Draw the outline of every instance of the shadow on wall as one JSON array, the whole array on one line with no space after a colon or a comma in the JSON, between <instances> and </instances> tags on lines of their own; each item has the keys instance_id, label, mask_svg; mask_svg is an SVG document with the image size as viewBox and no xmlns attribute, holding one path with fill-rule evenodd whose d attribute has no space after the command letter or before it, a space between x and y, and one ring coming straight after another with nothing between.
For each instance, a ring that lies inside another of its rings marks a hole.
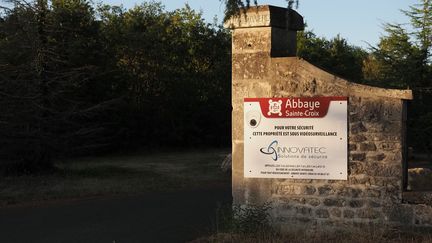
<instances>
[{"instance_id":1,"label":"shadow on wall","mask_svg":"<svg viewBox=\"0 0 432 243\"><path fill-rule=\"evenodd\" d=\"M413 153L409 148L408 157L408 182L407 191L432 191L432 160L431 155L418 153Z\"/></svg>"}]
</instances>

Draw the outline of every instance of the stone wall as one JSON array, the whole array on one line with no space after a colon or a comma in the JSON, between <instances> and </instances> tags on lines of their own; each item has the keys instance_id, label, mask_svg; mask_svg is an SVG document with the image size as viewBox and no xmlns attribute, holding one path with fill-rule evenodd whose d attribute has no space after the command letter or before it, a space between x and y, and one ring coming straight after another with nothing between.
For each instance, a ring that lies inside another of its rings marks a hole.
<instances>
[{"instance_id":1,"label":"stone wall","mask_svg":"<svg viewBox=\"0 0 432 243\"><path fill-rule=\"evenodd\" d=\"M232 159L232 186L234 203L239 205L271 203L271 215L274 223L286 230L295 226L306 227L382 224L394 226L401 225L411 225L432 226L432 206L424 204L403 204L403 175L405 120L405 113L406 100L412 99L411 90L390 90L355 84L326 72L297 57L277 57L284 53L282 49L286 48L290 50L285 52L285 56L290 56L295 48L295 39L289 37L299 29L301 19L297 13L292 13L285 9L269 6L262 6L248 10L251 15L243 20L254 19L252 23L245 23L237 18L228 22L227 27L233 28L232 87ZM267 97L310 97L313 96L349 96L348 114L349 140L348 181L326 180L307 180L244 178L243 171L244 157L243 144L243 98ZM259 18L259 15L271 16Z\"/></svg>"}]
</instances>

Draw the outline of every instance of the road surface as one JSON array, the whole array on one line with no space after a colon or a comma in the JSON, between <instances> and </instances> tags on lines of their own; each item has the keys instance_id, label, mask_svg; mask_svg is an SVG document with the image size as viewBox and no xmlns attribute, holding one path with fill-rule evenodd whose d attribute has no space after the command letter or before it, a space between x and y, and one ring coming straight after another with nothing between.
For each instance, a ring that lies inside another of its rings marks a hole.
<instances>
[{"instance_id":1,"label":"road surface","mask_svg":"<svg viewBox=\"0 0 432 243\"><path fill-rule=\"evenodd\" d=\"M218 203L231 203L231 195L230 188L219 186L217 188L188 190L172 192L157 192L136 196L99 199L78 200L45 205L7 208L0 209L0 242L8 243L25 242L40 243L55 243L70 242L76 243L87 242L96 243L100 242L109 243L156 242L186 242L213 231Z\"/></svg>"}]
</instances>

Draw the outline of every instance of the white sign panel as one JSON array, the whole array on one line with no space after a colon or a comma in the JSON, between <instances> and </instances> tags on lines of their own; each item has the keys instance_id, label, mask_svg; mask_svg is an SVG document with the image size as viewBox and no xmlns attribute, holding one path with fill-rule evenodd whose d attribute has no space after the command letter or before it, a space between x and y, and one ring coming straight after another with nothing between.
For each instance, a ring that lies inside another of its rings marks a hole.
<instances>
[{"instance_id":1,"label":"white sign panel","mask_svg":"<svg viewBox=\"0 0 432 243\"><path fill-rule=\"evenodd\" d=\"M299 98L244 98L244 176L255 178L279 178L347 180L347 146L347 97L303 97Z\"/></svg>"}]
</instances>

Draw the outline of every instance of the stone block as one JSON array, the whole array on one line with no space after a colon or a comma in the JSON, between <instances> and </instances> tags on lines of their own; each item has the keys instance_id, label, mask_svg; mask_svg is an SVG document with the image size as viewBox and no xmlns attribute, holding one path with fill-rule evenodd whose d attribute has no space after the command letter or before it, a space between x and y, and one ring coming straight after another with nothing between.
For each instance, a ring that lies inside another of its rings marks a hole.
<instances>
[{"instance_id":1,"label":"stone block","mask_svg":"<svg viewBox=\"0 0 432 243\"><path fill-rule=\"evenodd\" d=\"M390 205L383 208L383 212L385 216L386 219L390 222L395 223L401 225L412 225L414 216L414 211L411 205L397 204L393 204L395 205Z\"/></svg>"},{"instance_id":2,"label":"stone block","mask_svg":"<svg viewBox=\"0 0 432 243\"><path fill-rule=\"evenodd\" d=\"M363 196L367 197L380 198L381 196L381 191L377 189L367 189L363 191Z\"/></svg>"},{"instance_id":3,"label":"stone block","mask_svg":"<svg viewBox=\"0 0 432 243\"><path fill-rule=\"evenodd\" d=\"M364 126L362 122L356 122L354 123L350 123L350 133L352 134L356 134L360 133L368 131L367 130L365 126Z\"/></svg>"},{"instance_id":4,"label":"stone block","mask_svg":"<svg viewBox=\"0 0 432 243\"><path fill-rule=\"evenodd\" d=\"M357 144L353 143L350 143L348 149L350 152L358 150L357 149Z\"/></svg>"},{"instance_id":5,"label":"stone block","mask_svg":"<svg viewBox=\"0 0 432 243\"><path fill-rule=\"evenodd\" d=\"M358 162L350 162L349 165L349 172L351 175L360 174L365 174L366 172L366 165L364 163Z\"/></svg>"},{"instance_id":6,"label":"stone block","mask_svg":"<svg viewBox=\"0 0 432 243\"><path fill-rule=\"evenodd\" d=\"M232 123L233 127L232 132L232 139L236 141L241 140L241 141L244 140L243 133L243 126L244 122L243 120L243 116L240 116L240 114L234 114L234 112L233 111ZM243 113L243 112L244 111L240 112Z\"/></svg>"},{"instance_id":7,"label":"stone block","mask_svg":"<svg viewBox=\"0 0 432 243\"><path fill-rule=\"evenodd\" d=\"M382 161L386 158L386 154L385 154L381 152L377 152L375 153L368 153L366 156L366 161L371 162L377 162Z\"/></svg>"},{"instance_id":8,"label":"stone block","mask_svg":"<svg viewBox=\"0 0 432 243\"><path fill-rule=\"evenodd\" d=\"M402 170L401 165L386 164L380 163L375 163L371 162L373 163L367 163L365 167L365 170L368 175L373 176L385 177L389 178L394 177L398 177L402 175Z\"/></svg>"},{"instance_id":9,"label":"stone block","mask_svg":"<svg viewBox=\"0 0 432 243\"><path fill-rule=\"evenodd\" d=\"M325 186L318 187L318 194L321 195L334 195L335 193L335 191L332 186L328 185L323 185Z\"/></svg>"},{"instance_id":10,"label":"stone block","mask_svg":"<svg viewBox=\"0 0 432 243\"><path fill-rule=\"evenodd\" d=\"M344 210L343 211L343 217L346 218L350 219L354 218L355 214L356 213L352 210L346 209Z\"/></svg>"},{"instance_id":11,"label":"stone block","mask_svg":"<svg viewBox=\"0 0 432 243\"><path fill-rule=\"evenodd\" d=\"M342 216L342 212L341 209L337 208L332 208L330 209L329 209L331 217L335 217L340 218Z\"/></svg>"},{"instance_id":12,"label":"stone block","mask_svg":"<svg viewBox=\"0 0 432 243\"><path fill-rule=\"evenodd\" d=\"M276 179L283 184L312 184L315 182L311 179Z\"/></svg>"},{"instance_id":13,"label":"stone block","mask_svg":"<svg viewBox=\"0 0 432 243\"><path fill-rule=\"evenodd\" d=\"M239 178L234 178L242 180L243 179L244 169L244 145L242 141L234 141L232 145L232 171L233 175L237 173L241 174L240 175Z\"/></svg>"},{"instance_id":14,"label":"stone block","mask_svg":"<svg viewBox=\"0 0 432 243\"><path fill-rule=\"evenodd\" d=\"M352 208L359 208L364 206L365 205L365 201L363 200L352 200L350 201L349 202L349 206Z\"/></svg>"},{"instance_id":15,"label":"stone block","mask_svg":"<svg viewBox=\"0 0 432 243\"><path fill-rule=\"evenodd\" d=\"M237 54L233 55L232 60L232 78L237 80L246 79L258 79L263 80L268 74L270 62L270 55L266 53L247 53L245 54Z\"/></svg>"},{"instance_id":16,"label":"stone block","mask_svg":"<svg viewBox=\"0 0 432 243\"><path fill-rule=\"evenodd\" d=\"M304 21L302 16L297 12L291 9L280 7L268 5L264 5L262 6L252 6L247 9L242 9L239 15L234 15L228 20L224 23L224 27L227 28L234 29L235 31L243 29L243 28L260 27L262 28L273 27L295 31L304 30Z\"/></svg>"},{"instance_id":17,"label":"stone block","mask_svg":"<svg viewBox=\"0 0 432 243\"><path fill-rule=\"evenodd\" d=\"M278 186L278 190L277 188L276 194L281 195L301 195L304 190L303 191L303 187L304 186L295 184L291 184L285 185L287 184L282 184Z\"/></svg>"},{"instance_id":18,"label":"stone block","mask_svg":"<svg viewBox=\"0 0 432 243\"><path fill-rule=\"evenodd\" d=\"M402 116L403 110L402 112L403 106L403 102L402 100L398 100L396 101L390 102L386 102L383 111L383 119L390 121L398 121L398 122L402 120Z\"/></svg>"},{"instance_id":19,"label":"stone block","mask_svg":"<svg viewBox=\"0 0 432 243\"><path fill-rule=\"evenodd\" d=\"M377 149L376 145L372 142L363 142L365 143L360 143L360 151L366 151L364 152L371 151L376 151Z\"/></svg>"},{"instance_id":20,"label":"stone block","mask_svg":"<svg viewBox=\"0 0 432 243\"><path fill-rule=\"evenodd\" d=\"M362 119L362 120L370 122L378 122L382 120L382 116L383 102L375 99L363 99L361 103L360 114L359 114Z\"/></svg>"},{"instance_id":21,"label":"stone block","mask_svg":"<svg viewBox=\"0 0 432 243\"><path fill-rule=\"evenodd\" d=\"M270 53L272 57L274 57L295 56L296 54L297 49L296 40L297 36L297 32L279 28L271 28L271 48Z\"/></svg>"},{"instance_id":22,"label":"stone block","mask_svg":"<svg viewBox=\"0 0 432 243\"><path fill-rule=\"evenodd\" d=\"M401 143L397 142L382 142L378 144L378 149L382 151L392 151L401 149Z\"/></svg>"},{"instance_id":23,"label":"stone block","mask_svg":"<svg viewBox=\"0 0 432 243\"><path fill-rule=\"evenodd\" d=\"M303 189L304 193L304 194L308 195L312 195L316 192L316 188L314 186L310 185L306 185L306 187L305 185Z\"/></svg>"},{"instance_id":24,"label":"stone block","mask_svg":"<svg viewBox=\"0 0 432 243\"><path fill-rule=\"evenodd\" d=\"M342 198L326 198L323 200L323 204L326 206L331 207L344 207L346 204L346 200Z\"/></svg>"},{"instance_id":25,"label":"stone block","mask_svg":"<svg viewBox=\"0 0 432 243\"><path fill-rule=\"evenodd\" d=\"M351 152L350 154L349 152L350 161L365 161L366 157L366 153Z\"/></svg>"},{"instance_id":26,"label":"stone block","mask_svg":"<svg viewBox=\"0 0 432 243\"><path fill-rule=\"evenodd\" d=\"M368 133L373 134L379 134L383 133L385 125L382 125L384 124L378 122L364 121L363 124L365 128L368 132Z\"/></svg>"},{"instance_id":27,"label":"stone block","mask_svg":"<svg viewBox=\"0 0 432 243\"><path fill-rule=\"evenodd\" d=\"M297 206L296 208L295 206L296 214L300 214L304 216L311 216L312 214L312 208L303 206Z\"/></svg>"},{"instance_id":28,"label":"stone block","mask_svg":"<svg viewBox=\"0 0 432 243\"><path fill-rule=\"evenodd\" d=\"M299 84L298 82L294 81L283 81L285 82L276 83L272 83L271 91L280 96L284 96L284 94L285 92L292 93L298 92Z\"/></svg>"},{"instance_id":29,"label":"stone block","mask_svg":"<svg viewBox=\"0 0 432 243\"><path fill-rule=\"evenodd\" d=\"M370 208L363 208L365 209L361 209L357 210L357 215L359 218L368 219L377 219L382 218L382 216L381 211Z\"/></svg>"},{"instance_id":30,"label":"stone block","mask_svg":"<svg viewBox=\"0 0 432 243\"><path fill-rule=\"evenodd\" d=\"M377 145L377 142L392 141L401 141L401 134L399 133L390 133L376 132L372 133L373 132L366 134L366 136L369 141L374 141Z\"/></svg>"},{"instance_id":31,"label":"stone block","mask_svg":"<svg viewBox=\"0 0 432 243\"><path fill-rule=\"evenodd\" d=\"M252 82L247 85L251 86L249 88L249 97L272 97L274 96L274 92L272 90L272 86L266 82Z\"/></svg>"},{"instance_id":32,"label":"stone block","mask_svg":"<svg viewBox=\"0 0 432 243\"><path fill-rule=\"evenodd\" d=\"M369 176L368 176L365 174L361 174L353 173L351 172L348 177L348 183L351 185L365 185L370 184L369 181ZM352 161L350 164L350 168L351 166Z\"/></svg>"},{"instance_id":33,"label":"stone block","mask_svg":"<svg viewBox=\"0 0 432 243\"><path fill-rule=\"evenodd\" d=\"M363 135L359 134L354 135L349 137L349 141L353 143L358 143L363 142L367 140L367 137Z\"/></svg>"},{"instance_id":34,"label":"stone block","mask_svg":"<svg viewBox=\"0 0 432 243\"><path fill-rule=\"evenodd\" d=\"M316 209L315 212L316 217L321 218L329 218L330 215L327 209L321 208L320 209Z\"/></svg>"},{"instance_id":35,"label":"stone block","mask_svg":"<svg viewBox=\"0 0 432 243\"><path fill-rule=\"evenodd\" d=\"M424 204L429 206L432 207L432 191L407 191L403 192L403 201L411 204Z\"/></svg>"},{"instance_id":36,"label":"stone block","mask_svg":"<svg viewBox=\"0 0 432 243\"><path fill-rule=\"evenodd\" d=\"M419 204L420 205L412 205L414 208L415 214L414 218L416 226L417 225L427 225L432 226L432 208L431 206Z\"/></svg>"},{"instance_id":37,"label":"stone block","mask_svg":"<svg viewBox=\"0 0 432 243\"><path fill-rule=\"evenodd\" d=\"M358 197L362 194L363 190L358 188L347 187L341 188L343 189L338 190L337 195L340 196L353 198L357 198Z\"/></svg>"},{"instance_id":38,"label":"stone block","mask_svg":"<svg viewBox=\"0 0 432 243\"><path fill-rule=\"evenodd\" d=\"M359 118L359 113L356 111L349 111L349 113L348 118L350 123L359 121L360 117ZM353 107L353 105L350 106Z\"/></svg>"},{"instance_id":39,"label":"stone block","mask_svg":"<svg viewBox=\"0 0 432 243\"><path fill-rule=\"evenodd\" d=\"M306 199L303 197L289 197L287 201L291 203L289 204L304 204L306 203Z\"/></svg>"},{"instance_id":40,"label":"stone block","mask_svg":"<svg viewBox=\"0 0 432 243\"><path fill-rule=\"evenodd\" d=\"M402 128L402 120L398 121L386 122L383 126L383 132L388 134L392 134L392 135L396 134L400 135L399 134Z\"/></svg>"},{"instance_id":41,"label":"stone block","mask_svg":"<svg viewBox=\"0 0 432 243\"><path fill-rule=\"evenodd\" d=\"M321 203L320 199L316 198L306 198L305 201L308 205L310 205L314 207L319 206Z\"/></svg>"},{"instance_id":42,"label":"stone block","mask_svg":"<svg viewBox=\"0 0 432 243\"><path fill-rule=\"evenodd\" d=\"M241 54L245 53L268 52L268 54L271 50L271 28L250 28L248 29L239 29L234 32L232 36L232 52L234 55L239 53Z\"/></svg>"},{"instance_id":43,"label":"stone block","mask_svg":"<svg viewBox=\"0 0 432 243\"><path fill-rule=\"evenodd\" d=\"M399 177L378 177L370 176L369 179L370 184L376 187L377 188L385 188L389 185L392 185L393 187L397 187L401 181L401 178Z\"/></svg>"},{"instance_id":44,"label":"stone block","mask_svg":"<svg viewBox=\"0 0 432 243\"><path fill-rule=\"evenodd\" d=\"M402 152L397 150L395 151L393 151L386 153L386 157L387 158L383 159L383 162L387 163L391 164L390 163L398 165L402 164Z\"/></svg>"},{"instance_id":45,"label":"stone block","mask_svg":"<svg viewBox=\"0 0 432 243\"><path fill-rule=\"evenodd\" d=\"M373 200L369 200L368 202L368 206L373 208L377 208L382 206L381 203L378 202Z\"/></svg>"}]
</instances>

